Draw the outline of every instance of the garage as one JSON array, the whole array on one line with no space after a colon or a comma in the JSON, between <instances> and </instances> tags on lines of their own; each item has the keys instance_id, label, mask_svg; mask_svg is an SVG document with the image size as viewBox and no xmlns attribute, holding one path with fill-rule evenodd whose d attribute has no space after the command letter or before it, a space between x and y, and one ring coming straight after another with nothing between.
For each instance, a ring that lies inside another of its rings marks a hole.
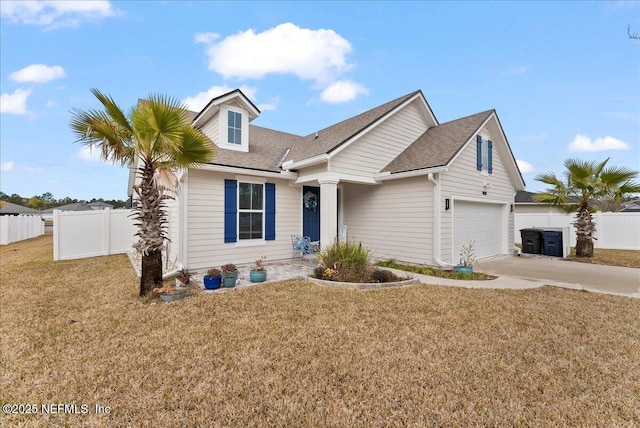
<instances>
[{"instance_id":1,"label":"garage","mask_svg":"<svg viewBox=\"0 0 640 428\"><path fill-rule=\"evenodd\" d=\"M502 253L503 243L504 239L503 232L507 228L503 227L503 204L497 204L463 201L454 201L453 212L454 219L453 226L454 245L453 250L454 261L457 261L458 254L462 246L472 240L475 242L474 247L476 258L481 259L493 256Z\"/></svg>"}]
</instances>

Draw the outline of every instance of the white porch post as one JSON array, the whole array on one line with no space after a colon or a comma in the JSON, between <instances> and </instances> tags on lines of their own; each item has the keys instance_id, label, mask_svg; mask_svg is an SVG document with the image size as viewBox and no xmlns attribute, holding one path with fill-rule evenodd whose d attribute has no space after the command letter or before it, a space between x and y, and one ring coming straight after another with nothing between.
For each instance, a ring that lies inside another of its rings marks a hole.
<instances>
[{"instance_id":1,"label":"white porch post","mask_svg":"<svg viewBox=\"0 0 640 428\"><path fill-rule=\"evenodd\" d=\"M337 179L319 179L320 189L320 238L321 246L325 247L333 244L335 239L337 236L337 185L340 181Z\"/></svg>"}]
</instances>

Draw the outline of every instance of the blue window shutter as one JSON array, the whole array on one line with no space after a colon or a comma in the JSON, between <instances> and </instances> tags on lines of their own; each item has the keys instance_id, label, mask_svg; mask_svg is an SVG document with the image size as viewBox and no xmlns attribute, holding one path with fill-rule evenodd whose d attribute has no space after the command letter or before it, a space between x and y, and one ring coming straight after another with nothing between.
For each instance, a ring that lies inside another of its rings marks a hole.
<instances>
[{"instance_id":1,"label":"blue window shutter","mask_svg":"<svg viewBox=\"0 0 640 428\"><path fill-rule=\"evenodd\" d=\"M480 171L482 170L482 137L479 135L477 135L477 170Z\"/></svg>"},{"instance_id":2,"label":"blue window shutter","mask_svg":"<svg viewBox=\"0 0 640 428\"><path fill-rule=\"evenodd\" d=\"M493 169L492 166L492 154L493 144L491 140L489 140L488 143L488 173L491 174Z\"/></svg>"},{"instance_id":3,"label":"blue window shutter","mask_svg":"<svg viewBox=\"0 0 640 428\"><path fill-rule=\"evenodd\" d=\"M275 220L276 212L275 185L274 183L265 183L265 192L266 196L265 203L265 240L275 240L276 236Z\"/></svg>"},{"instance_id":4,"label":"blue window shutter","mask_svg":"<svg viewBox=\"0 0 640 428\"><path fill-rule=\"evenodd\" d=\"M225 243L237 241L237 180L229 180L225 179L224 210L224 241Z\"/></svg>"}]
</instances>

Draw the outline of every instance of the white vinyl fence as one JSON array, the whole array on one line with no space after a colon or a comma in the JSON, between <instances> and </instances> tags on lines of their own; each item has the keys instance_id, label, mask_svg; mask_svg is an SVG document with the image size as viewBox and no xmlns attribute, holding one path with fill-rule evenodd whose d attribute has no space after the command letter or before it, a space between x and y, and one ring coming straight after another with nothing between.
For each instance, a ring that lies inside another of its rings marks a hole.
<instances>
[{"instance_id":1,"label":"white vinyl fence","mask_svg":"<svg viewBox=\"0 0 640 428\"><path fill-rule=\"evenodd\" d=\"M125 209L107 209L92 211L64 211L54 210L53 215L54 230L53 235L53 246L54 260L64 260L125 253L131 248L135 241L136 228L130 215L133 211Z\"/></svg>"},{"instance_id":2,"label":"white vinyl fence","mask_svg":"<svg viewBox=\"0 0 640 428\"><path fill-rule=\"evenodd\" d=\"M0 245L5 245L43 235L45 230L44 221L40 216L30 215L8 216L0 216Z\"/></svg>"},{"instance_id":3,"label":"white vinyl fence","mask_svg":"<svg viewBox=\"0 0 640 428\"><path fill-rule=\"evenodd\" d=\"M614 212L597 212L592 215L596 225L594 245L595 248L640 250L640 212L630 212L626 213ZM538 214L516 213L514 221L515 236L516 242L521 242L521 235L520 230L524 228L570 227L570 245L575 246L576 240L575 229L572 224L575 220L575 214L566 215L559 213L542 213Z\"/></svg>"}]
</instances>

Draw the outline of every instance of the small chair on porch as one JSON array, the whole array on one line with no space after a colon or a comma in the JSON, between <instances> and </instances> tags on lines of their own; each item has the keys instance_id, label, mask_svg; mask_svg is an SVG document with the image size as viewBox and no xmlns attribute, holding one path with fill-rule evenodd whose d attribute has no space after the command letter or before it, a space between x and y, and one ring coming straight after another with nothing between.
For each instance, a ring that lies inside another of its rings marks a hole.
<instances>
[{"instance_id":1,"label":"small chair on porch","mask_svg":"<svg viewBox=\"0 0 640 428\"><path fill-rule=\"evenodd\" d=\"M304 259L304 255L310 255L315 254L318 248L316 243L313 243L309 237L302 236L296 235L291 235L292 245L292 261L295 256L299 253L300 257ZM312 258L308 258L309 264L313 267Z\"/></svg>"}]
</instances>

